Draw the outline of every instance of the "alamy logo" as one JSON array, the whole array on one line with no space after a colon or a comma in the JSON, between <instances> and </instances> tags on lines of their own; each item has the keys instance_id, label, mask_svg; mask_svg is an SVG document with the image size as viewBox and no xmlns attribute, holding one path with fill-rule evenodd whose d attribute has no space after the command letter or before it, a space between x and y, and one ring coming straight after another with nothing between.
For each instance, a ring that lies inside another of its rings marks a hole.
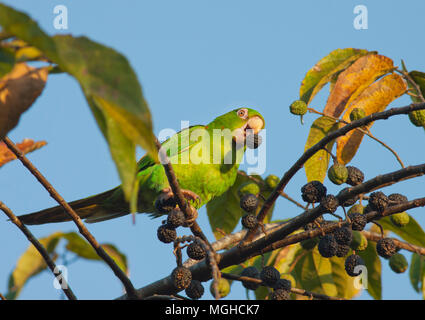
<instances>
[{"instance_id":1,"label":"alamy logo","mask_svg":"<svg viewBox=\"0 0 425 320\"><path fill-rule=\"evenodd\" d=\"M356 30L367 29L368 29L368 10L366 6L364 5L359 5L355 6L353 13L358 15L354 18L353 25Z\"/></svg>"},{"instance_id":2,"label":"alamy logo","mask_svg":"<svg viewBox=\"0 0 425 320\"><path fill-rule=\"evenodd\" d=\"M68 287L67 282L68 284L68 270L66 266L62 265L57 265L54 270L54 274L56 275L53 281L53 284L54 288L59 290L62 289L67 289Z\"/></svg>"},{"instance_id":3,"label":"alamy logo","mask_svg":"<svg viewBox=\"0 0 425 320\"><path fill-rule=\"evenodd\" d=\"M68 28L68 10L66 6L64 5L56 5L53 10L53 12L56 16L54 17L53 24L54 28L58 30L62 30L60 29L67 30Z\"/></svg>"}]
</instances>

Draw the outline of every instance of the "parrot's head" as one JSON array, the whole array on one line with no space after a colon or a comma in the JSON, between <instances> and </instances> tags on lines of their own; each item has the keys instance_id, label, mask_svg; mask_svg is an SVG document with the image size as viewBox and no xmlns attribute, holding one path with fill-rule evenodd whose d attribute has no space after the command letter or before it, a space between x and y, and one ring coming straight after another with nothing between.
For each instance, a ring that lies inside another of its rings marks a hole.
<instances>
[{"instance_id":1,"label":"parrot's head","mask_svg":"<svg viewBox=\"0 0 425 320\"><path fill-rule=\"evenodd\" d=\"M258 134L265 126L265 122L263 116L257 111L253 109L247 108L239 108L231 111L223 115L216 118L211 124L215 124L214 128L229 129L233 132L236 139L245 140L247 133L250 129L254 134Z\"/></svg>"}]
</instances>

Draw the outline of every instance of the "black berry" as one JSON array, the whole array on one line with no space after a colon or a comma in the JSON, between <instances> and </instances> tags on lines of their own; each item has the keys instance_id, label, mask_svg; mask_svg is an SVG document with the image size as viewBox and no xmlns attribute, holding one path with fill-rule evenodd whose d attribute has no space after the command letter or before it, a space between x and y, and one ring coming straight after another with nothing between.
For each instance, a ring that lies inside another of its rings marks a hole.
<instances>
[{"instance_id":1,"label":"black berry","mask_svg":"<svg viewBox=\"0 0 425 320\"><path fill-rule=\"evenodd\" d=\"M337 228L333 233L335 240L339 245L348 245L351 243L352 239L352 230L348 227L339 227L341 228Z\"/></svg>"},{"instance_id":2,"label":"black berry","mask_svg":"<svg viewBox=\"0 0 425 320\"><path fill-rule=\"evenodd\" d=\"M275 290L282 289L289 291L291 290L291 281L286 279L278 279L276 283L273 285L273 289Z\"/></svg>"},{"instance_id":3,"label":"black berry","mask_svg":"<svg viewBox=\"0 0 425 320\"><path fill-rule=\"evenodd\" d=\"M347 178L346 183L352 186L355 186L362 183L364 180L364 175L362 171L356 167L352 166L347 166L348 173L348 177Z\"/></svg>"},{"instance_id":4,"label":"black berry","mask_svg":"<svg viewBox=\"0 0 425 320\"><path fill-rule=\"evenodd\" d=\"M376 248L378 255L382 257L387 259L389 258L397 252L397 247L394 242L391 238L384 238L377 241Z\"/></svg>"},{"instance_id":5,"label":"black berry","mask_svg":"<svg viewBox=\"0 0 425 320\"><path fill-rule=\"evenodd\" d=\"M244 268L241 274L241 276L242 276L259 279L259 272L257 268L253 266L245 268ZM248 281L242 281L242 284L246 289L255 290L260 286L260 285L261 284Z\"/></svg>"},{"instance_id":6,"label":"black berry","mask_svg":"<svg viewBox=\"0 0 425 320\"><path fill-rule=\"evenodd\" d=\"M326 188L320 181L311 181L303 186L301 189L302 195L302 199L306 202L311 203L315 203L320 202L323 197L326 196L327 189Z\"/></svg>"},{"instance_id":7,"label":"black berry","mask_svg":"<svg viewBox=\"0 0 425 320\"><path fill-rule=\"evenodd\" d=\"M387 196L382 192L381 191L377 191L370 194L368 203L371 209L380 213L381 213L387 208L389 204L389 200Z\"/></svg>"},{"instance_id":8,"label":"black berry","mask_svg":"<svg viewBox=\"0 0 425 320\"><path fill-rule=\"evenodd\" d=\"M204 248L201 243L198 242L200 241L195 241L188 245L187 250L187 254L189 257L190 258L196 260L201 260L206 257L206 252Z\"/></svg>"},{"instance_id":9,"label":"black berry","mask_svg":"<svg viewBox=\"0 0 425 320\"><path fill-rule=\"evenodd\" d=\"M243 227L248 229L252 229L256 227L258 223L257 219L255 214L247 214L242 217L242 221L241 222Z\"/></svg>"},{"instance_id":10,"label":"black berry","mask_svg":"<svg viewBox=\"0 0 425 320\"><path fill-rule=\"evenodd\" d=\"M260 279L262 280L265 285L269 286L273 286L280 278L280 273L275 267L271 266L265 266L261 271L260 275Z\"/></svg>"},{"instance_id":11,"label":"black berry","mask_svg":"<svg viewBox=\"0 0 425 320\"><path fill-rule=\"evenodd\" d=\"M183 212L177 209L172 209L168 214L167 220L167 224L175 228L176 228L183 225L185 222L185 216Z\"/></svg>"},{"instance_id":12,"label":"black berry","mask_svg":"<svg viewBox=\"0 0 425 320\"><path fill-rule=\"evenodd\" d=\"M355 277L362 273L361 268L355 268L362 265L365 266L364 260L359 256L359 255L353 254L349 256L348 256L345 261L345 269L348 275L352 277Z\"/></svg>"},{"instance_id":13,"label":"black berry","mask_svg":"<svg viewBox=\"0 0 425 320\"><path fill-rule=\"evenodd\" d=\"M330 258L336 255L338 244L332 234L328 234L324 236L323 236L319 242L318 247L319 252L322 256L326 258Z\"/></svg>"},{"instance_id":14,"label":"black berry","mask_svg":"<svg viewBox=\"0 0 425 320\"><path fill-rule=\"evenodd\" d=\"M170 243L174 241L176 239L177 235L175 228L167 224L162 224L157 230L157 236L160 241L164 243Z\"/></svg>"},{"instance_id":15,"label":"black berry","mask_svg":"<svg viewBox=\"0 0 425 320\"><path fill-rule=\"evenodd\" d=\"M367 219L363 214L356 212L352 212L354 213L349 213L348 216L351 221L351 226L352 230L358 231L362 231L365 227L367 223Z\"/></svg>"},{"instance_id":16,"label":"black berry","mask_svg":"<svg viewBox=\"0 0 425 320\"><path fill-rule=\"evenodd\" d=\"M204 293L204 288L201 282L197 280L192 280L190 284L185 290L186 295L190 298L196 300L201 298Z\"/></svg>"},{"instance_id":17,"label":"black berry","mask_svg":"<svg viewBox=\"0 0 425 320\"><path fill-rule=\"evenodd\" d=\"M326 213L334 213L337 209L339 205L338 199L333 195L329 194L322 198L322 199L320 203Z\"/></svg>"},{"instance_id":18,"label":"black berry","mask_svg":"<svg viewBox=\"0 0 425 320\"><path fill-rule=\"evenodd\" d=\"M180 291L181 290L186 289L190 284L192 280L192 276L191 272L188 268L180 266L175 268L172 272L171 277L175 288Z\"/></svg>"},{"instance_id":19,"label":"black berry","mask_svg":"<svg viewBox=\"0 0 425 320\"><path fill-rule=\"evenodd\" d=\"M270 295L270 300L289 300L290 298L290 291L283 289L275 289Z\"/></svg>"},{"instance_id":20,"label":"black berry","mask_svg":"<svg viewBox=\"0 0 425 320\"><path fill-rule=\"evenodd\" d=\"M258 206L258 198L253 194L244 194L240 199L240 207L245 211L249 213L255 212Z\"/></svg>"},{"instance_id":21,"label":"black berry","mask_svg":"<svg viewBox=\"0 0 425 320\"><path fill-rule=\"evenodd\" d=\"M344 257L348 254L350 250L350 246L346 245L340 245L338 244L337 250L335 255L338 257Z\"/></svg>"}]
</instances>

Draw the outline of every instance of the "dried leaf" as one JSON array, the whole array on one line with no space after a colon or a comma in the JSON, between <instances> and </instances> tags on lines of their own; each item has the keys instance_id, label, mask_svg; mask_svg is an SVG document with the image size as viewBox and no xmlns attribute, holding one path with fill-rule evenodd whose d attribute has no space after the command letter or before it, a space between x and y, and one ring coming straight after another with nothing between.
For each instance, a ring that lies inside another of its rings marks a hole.
<instances>
[{"instance_id":1,"label":"dried leaf","mask_svg":"<svg viewBox=\"0 0 425 320\"><path fill-rule=\"evenodd\" d=\"M48 143L45 141L39 141L35 142L34 140L30 139L25 139L20 143L16 144L17 148L22 152L25 154L32 152L46 145ZM16 157L8 148L5 144L4 142L0 142L0 167L9 162L16 159Z\"/></svg>"},{"instance_id":2,"label":"dried leaf","mask_svg":"<svg viewBox=\"0 0 425 320\"><path fill-rule=\"evenodd\" d=\"M333 51L316 63L314 67L309 70L302 82L300 89L300 99L309 104L313 98L320 90L320 89L330 81L334 75L340 72L346 68L357 59L363 55L368 54L367 50L348 48L343 49L337 49Z\"/></svg>"},{"instance_id":3,"label":"dried leaf","mask_svg":"<svg viewBox=\"0 0 425 320\"><path fill-rule=\"evenodd\" d=\"M8 132L16 126L19 120L21 114L31 106L43 90L47 80L48 72L48 68L33 68L24 63L19 63L14 66L11 72L1 79L0 80L0 140L4 138Z\"/></svg>"},{"instance_id":4,"label":"dried leaf","mask_svg":"<svg viewBox=\"0 0 425 320\"><path fill-rule=\"evenodd\" d=\"M370 54L360 58L344 71L340 73L331 93L330 94L326 105L324 109L325 114L335 117L339 117L343 112L346 106L378 78L394 69L393 61L389 58L378 54Z\"/></svg>"},{"instance_id":5,"label":"dried leaf","mask_svg":"<svg viewBox=\"0 0 425 320\"><path fill-rule=\"evenodd\" d=\"M343 117L346 122L350 122L350 112L355 108L359 108L364 110L366 115L383 111L391 102L406 92L407 88L406 84L402 77L396 74L390 74L371 85L360 94L350 105L347 109ZM354 130L337 139L337 158L340 163L347 164L354 157L363 138L364 134L358 130ZM370 122L364 129L368 129L374 124Z\"/></svg>"}]
</instances>

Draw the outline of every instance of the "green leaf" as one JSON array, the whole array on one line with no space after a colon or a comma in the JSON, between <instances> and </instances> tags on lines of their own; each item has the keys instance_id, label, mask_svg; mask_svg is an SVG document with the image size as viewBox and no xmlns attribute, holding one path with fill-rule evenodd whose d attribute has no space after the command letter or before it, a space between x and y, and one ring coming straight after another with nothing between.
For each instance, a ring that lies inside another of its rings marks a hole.
<instances>
[{"instance_id":1,"label":"green leaf","mask_svg":"<svg viewBox=\"0 0 425 320\"><path fill-rule=\"evenodd\" d=\"M242 172L238 172L236 180L233 186L220 196L215 198L208 202L206 206L209 222L216 239L223 237L223 234L217 230L217 228L228 234L232 232L238 223L242 216L246 214L240 207L240 198L238 194L238 190L241 185L251 180ZM270 195L271 191L265 187L265 183L261 177L257 175L250 175L258 181L261 189L261 195L266 198ZM273 213L274 205L273 205L264 221L267 224L270 220ZM264 202L264 201L260 196L257 212L259 212Z\"/></svg>"},{"instance_id":2,"label":"green leaf","mask_svg":"<svg viewBox=\"0 0 425 320\"><path fill-rule=\"evenodd\" d=\"M379 220L379 222L384 229L392 231L406 241L410 243L418 246L425 247L425 233L421 226L417 222L413 217L409 215L409 223L403 227L397 227L391 222L390 217L385 217Z\"/></svg>"},{"instance_id":3,"label":"green leaf","mask_svg":"<svg viewBox=\"0 0 425 320\"><path fill-rule=\"evenodd\" d=\"M315 180L323 182L326 176L329 163L330 157L329 153L324 150L320 150L313 155L305 164L304 167L307 177L307 181L311 181ZM331 118L323 116L314 121L311 127L304 150L305 151L313 146L326 136L337 128L336 122ZM331 151L335 141L333 140L327 144L326 148Z\"/></svg>"},{"instance_id":4,"label":"green leaf","mask_svg":"<svg viewBox=\"0 0 425 320\"><path fill-rule=\"evenodd\" d=\"M0 44L0 78L7 74L8 73L12 70L15 64L15 57L14 52L10 49L6 47L2 47Z\"/></svg>"},{"instance_id":5,"label":"green leaf","mask_svg":"<svg viewBox=\"0 0 425 320\"><path fill-rule=\"evenodd\" d=\"M409 71L409 75L417 85L418 85L423 96L425 96L425 73L418 71L411 71L410 73ZM418 93L415 87L408 81L408 88L412 90L414 94L418 95ZM421 99L413 96L410 96L412 100L412 102L417 103L422 103Z\"/></svg>"},{"instance_id":6,"label":"green leaf","mask_svg":"<svg viewBox=\"0 0 425 320\"><path fill-rule=\"evenodd\" d=\"M411 259L410 267L409 272L409 277L412 285L415 291L419 293L424 285L425 269L425 258L422 256L415 253L413 253Z\"/></svg>"},{"instance_id":7,"label":"green leaf","mask_svg":"<svg viewBox=\"0 0 425 320\"><path fill-rule=\"evenodd\" d=\"M379 257L376 251L376 245L370 241L367 247L364 251L357 252L358 255L362 257L366 265L367 270L368 274L368 278L367 291L374 299L378 300L382 299L382 295L381 272L381 262Z\"/></svg>"},{"instance_id":8,"label":"green leaf","mask_svg":"<svg viewBox=\"0 0 425 320\"><path fill-rule=\"evenodd\" d=\"M304 251L304 253L298 261L293 271L298 284L302 289L331 296L337 296L338 290L334 281L334 277L330 260L321 256L316 247L312 250L308 251Z\"/></svg>"},{"instance_id":9,"label":"green leaf","mask_svg":"<svg viewBox=\"0 0 425 320\"><path fill-rule=\"evenodd\" d=\"M320 90L325 85L330 81L334 75L340 72L351 64L360 57L369 53L367 50L348 48L344 49L338 49L333 51L323 58L311 69L307 73L301 84L300 91L300 99L309 104L314 97Z\"/></svg>"},{"instance_id":10,"label":"green leaf","mask_svg":"<svg viewBox=\"0 0 425 320\"><path fill-rule=\"evenodd\" d=\"M80 257L86 259L90 260L103 261L97 254L96 252L90 244L78 234L74 232L70 232L63 235L64 238L68 241L66 245L67 250L74 253ZM108 253L115 262L124 272L128 274L128 269L127 260L126 256L117 249L114 245L110 244L101 244L102 248Z\"/></svg>"},{"instance_id":11,"label":"green leaf","mask_svg":"<svg viewBox=\"0 0 425 320\"><path fill-rule=\"evenodd\" d=\"M135 73L127 60L123 55L112 49L97 43L85 37L74 37L67 35L61 35L50 37L43 32L34 21L24 14L0 3L0 23L6 31L18 37L41 51L63 71L68 73L77 79L84 93L97 122L110 147L112 156L115 162L122 180L124 192L128 201L134 192L134 182L136 169L135 147L139 145L150 153L152 159L157 160L157 155L149 108L143 96L141 87Z\"/></svg>"},{"instance_id":12,"label":"green leaf","mask_svg":"<svg viewBox=\"0 0 425 320\"><path fill-rule=\"evenodd\" d=\"M354 283L354 278L349 276L345 269L345 258L333 257L329 259L331 263L332 269L333 280L336 286L337 290L337 296L343 298L347 299L351 299L358 294L360 290L355 288Z\"/></svg>"},{"instance_id":13,"label":"green leaf","mask_svg":"<svg viewBox=\"0 0 425 320\"><path fill-rule=\"evenodd\" d=\"M38 274L42 271L47 268L47 266L44 260L36 248L31 244L27 250L22 254L9 278L8 287L8 291L5 296L8 299L16 299L24 286L30 279ZM46 249L49 254L53 253L59 241L62 236L62 232L56 232L49 236L39 239L39 241ZM51 258L55 260L55 256Z\"/></svg>"}]
</instances>

